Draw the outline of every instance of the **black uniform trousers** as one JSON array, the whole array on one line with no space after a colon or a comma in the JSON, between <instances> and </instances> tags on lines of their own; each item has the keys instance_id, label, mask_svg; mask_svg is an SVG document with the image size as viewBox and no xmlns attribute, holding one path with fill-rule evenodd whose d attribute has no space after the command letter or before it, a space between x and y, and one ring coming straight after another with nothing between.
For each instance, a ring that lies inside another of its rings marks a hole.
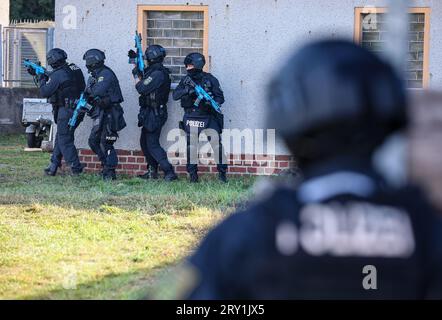
<instances>
[{"instance_id":1,"label":"black uniform trousers","mask_svg":"<svg viewBox=\"0 0 442 320\"><path fill-rule=\"evenodd\" d=\"M167 154L160 144L160 139L162 128L167 120L168 115L166 107L162 107L158 112L157 116L150 114L155 111L151 108L147 108L142 111L145 120L145 124L142 128L140 139L140 145L148 165L148 169L158 170L158 164L164 172L167 173L173 171L173 167L168 160Z\"/></svg>"},{"instance_id":2,"label":"black uniform trousers","mask_svg":"<svg viewBox=\"0 0 442 320\"><path fill-rule=\"evenodd\" d=\"M64 106L61 106L56 113L57 121L57 131L55 139L54 148L51 158L52 163L57 166L61 166L62 159L64 158L66 162L71 167L73 172L81 172L82 168L81 164L79 160L78 153L74 143L74 130L70 130L68 125L69 121L73 114L73 110Z\"/></svg>"},{"instance_id":3,"label":"black uniform trousers","mask_svg":"<svg viewBox=\"0 0 442 320\"><path fill-rule=\"evenodd\" d=\"M228 168L227 162L222 142L221 136L223 128L223 115L210 113L206 115L209 119L206 129L211 129L218 133L217 141L212 141L209 134L209 141L213 150L214 154L214 158L217 165L218 172L222 173L226 173ZM197 147L199 139L200 131L195 130L195 134L190 131L186 128L187 150L187 164L186 169L189 174L194 174L198 172L198 164ZM184 117L183 121L185 124L187 120L193 118L188 112Z\"/></svg>"},{"instance_id":4,"label":"black uniform trousers","mask_svg":"<svg viewBox=\"0 0 442 320\"><path fill-rule=\"evenodd\" d=\"M118 136L116 132L112 132L111 127L112 116L110 110L101 110L98 117L93 118L94 123L88 140L89 145L92 150L98 157L103 166L103 170L115 170L118 164L118 159L116 151L114 147L114 143L116 142ZM113 139L109 138L113 137Z\"/></svg>"}]
</instances>

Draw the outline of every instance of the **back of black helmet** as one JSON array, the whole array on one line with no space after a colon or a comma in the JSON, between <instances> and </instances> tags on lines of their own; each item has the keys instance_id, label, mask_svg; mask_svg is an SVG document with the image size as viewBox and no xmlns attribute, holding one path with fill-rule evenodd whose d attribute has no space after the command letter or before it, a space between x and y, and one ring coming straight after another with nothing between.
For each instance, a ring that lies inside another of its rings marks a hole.
<instances>
[{"instance_id":1,"label":"back of black helmet","mask_svg":"<svg viewBox=\"0 0 442 320\"><path fill-rule=\"evenodd\" d=\"M150 65L157 63L161 63L163 62L165 57L166 57L166 51L162 46L158 45L151 45L146 49L145 54L146 59Z\"/></svg>"},{"instance_id":2,"label":"back of black helmet","mask_svg":"<svg viewBox=\"0 0 442 320\"><path fill-rule=\"evenodd\" d=\"M290 150L297 158L301 165L305 163L348 153L358 154L368 156L392 133L406 126L406 92L402 82L391 66L372 53L353 43L339 40L328 40L307 45L295 54L273 80L270 85L268 97L270 106L268 118L269 127L275 128L281 134Z\"/></svg>"},{"instance_id":3,"label":"back of black helmet","mask_svg":"<svg viewBox=\"0 0 442 320\"><path fill-rule=\"evenodd\" d=\"M86 66L89 71L93 71L98 69L104 66L104 62L106 58L104 52L98 49L91 49L87 51L86 52L83 57L83 60L85 60Z\"/></svg>"},{"instance_id":4,"label":"back of black helmet","mask_svg":"<svg viewBox=\"0 0 442 320\"><path fill-rule=\"evenodd\" d=\"M185 58L184 63L186 67L189 65L193 65L195 69L199 69L202 70L206 63L205 56L197 52L196 52L188 54Z\"/></svg>"},{"instance_id":5,"label":"back of black helmet","mask_svg":"<svg viewBox=\"0 0 442 320\"><path fill-rule=\"evenodd\" d=\"M53 49L52 49L48 52L46 57L48 66L49 65L55 69L65 64L67 59L67 55L65 51L59 48L55 48Z\"/></svg>"}]
</instances>

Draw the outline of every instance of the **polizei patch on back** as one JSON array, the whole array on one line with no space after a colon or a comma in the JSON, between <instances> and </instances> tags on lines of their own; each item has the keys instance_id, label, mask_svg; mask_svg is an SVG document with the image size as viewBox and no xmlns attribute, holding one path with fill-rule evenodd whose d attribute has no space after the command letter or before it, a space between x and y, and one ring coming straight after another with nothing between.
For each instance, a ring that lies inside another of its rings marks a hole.
<instances>
[{"instance_id":1,"label":"polizei patch on back","mask_svg":"<svg viewBox=\"0 0 442 320\"><path fill-rule=\"evenodd\" d=\"M205 128L206 123L203 121L191 120L187 120L186 123L187 126L192 127L201 128Z\"/></svg>"},{"instance_id":2,"label":"polizei patch on back","mask_svg":"<svg viewBox=\"0 0 442 320\"><path fill-rule=\"evenodd\" d=\"M333 256L352 256L398 258L406 258L413 254L415 247L415 241L410 218L406 212L397 208L362 202L352 202L345 204L333 202L328 204L309 204L301 209L300 216L299 245L307 253L314 256L329 254Z\"/></svg>"}]
</instances>

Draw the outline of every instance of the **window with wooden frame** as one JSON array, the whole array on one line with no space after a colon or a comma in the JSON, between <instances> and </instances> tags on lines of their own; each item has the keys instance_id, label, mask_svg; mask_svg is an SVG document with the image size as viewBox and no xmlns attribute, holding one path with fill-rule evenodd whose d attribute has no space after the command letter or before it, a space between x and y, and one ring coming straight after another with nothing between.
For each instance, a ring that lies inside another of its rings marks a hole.
<instances>
[{"instance_id":1,"label":"window with wooden frame","mask_svg":"<svg viewBox=\"0 0 442 320\"><path fill-rule=\"evenodd\" d=\"M138 29L142 34L144 51L148 45L157 44L163 46L166 50L167 56L163 64L171 71L172 83L175 86L186 73L184 65L184 59L187 54L194 52L203 53L208 61L208 6L176 6L172 5L168 6L138 5ZM205 67L206 72L208 69L208 63Z\"/></svg>"},{"instance_id":2,"label":"window with wooden frame","mask_svg":"<svg viewBox=\"0 0 442 320\"><path fill-rule=\"evenodd\" d=\"M407 87L413 89L426 88L429 84L429 42L430 20L431 8L409 8L409 14L410 18L408 32L408 57L406 77ZM368 7L364 8L355 8L355 41L371 51L378 52L383 50L383 44L385 40L386 29L385 16L387 12L387 8L377 8Z\"/></svg>"}]
</instances>

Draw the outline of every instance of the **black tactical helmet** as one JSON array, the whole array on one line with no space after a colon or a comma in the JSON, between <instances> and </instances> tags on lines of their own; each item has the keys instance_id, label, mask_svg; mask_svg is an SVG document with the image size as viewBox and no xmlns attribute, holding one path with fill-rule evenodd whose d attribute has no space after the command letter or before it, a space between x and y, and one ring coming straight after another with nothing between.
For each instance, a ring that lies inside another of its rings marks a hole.
<instances>
[{"instance_id":1,"label":"black tactical helmet","mask_svg":"<svg viewBox=\"0 0 442 320\"><path fill-rule=\"evenodd\" d=\"M96 49L90 49L84 54L83 59L86 63L86 67L90 70L95 70L99 68L104 65L104 62L106 58L104 53L100 50Z\"/></svg>"},{"instance_id":2,"label":"black tactical helmet","mask_svg":"<svg viewBox=\"0 0 442 320\"><path fill-rule=\"evenodd\" d=\"M67 55L65 51L61 49L57 48L53 48L55 49L52 49L48 52L46 57L48 65L49 65L53 68L57 68L65 64L66 63Z\"/></svg>"},{"instance_id":3,"label":"black tactical helmet","mask_svg":"<svg viewBox=\"0 0 442 320\"><path fill-rule=\"evenodd\" d=\"M351 42L340 40L327 40L307 45L294 55L270 84L268 92L269 106L268 125L282 135L288 146L300 163L322 159L332 156L348 154L359 154L368 157L381 144L388 135L406 126L406 93L402 82L391 66L383 61L374 54Z\"/></svg>"},{"instance_id":4,"label":"black tactical helmet","mask_svg":"<svg viewBox=\"0 0 442 320\"><path fill-rule=\"evenodd\" d=\"M163 62L163 61L166 56L166 51L162 46L158 45L151 45L146 49L145 54L145 56L149 64L157 63L159 62Z\"/></svg>"},{"instance_id":5,"label":"black tactical helmet","mask_svg":"<svg viewBox=\"0 0 442 320\"><path fill-rule=\"evenodd\" d=\"M186 56L184 62L184 64L185 66L192 65L197 69L203 69L204 66L206 62L205 58L202 54L195 52L196 53L191 53Z\"/></svg>"}]
</instances>

